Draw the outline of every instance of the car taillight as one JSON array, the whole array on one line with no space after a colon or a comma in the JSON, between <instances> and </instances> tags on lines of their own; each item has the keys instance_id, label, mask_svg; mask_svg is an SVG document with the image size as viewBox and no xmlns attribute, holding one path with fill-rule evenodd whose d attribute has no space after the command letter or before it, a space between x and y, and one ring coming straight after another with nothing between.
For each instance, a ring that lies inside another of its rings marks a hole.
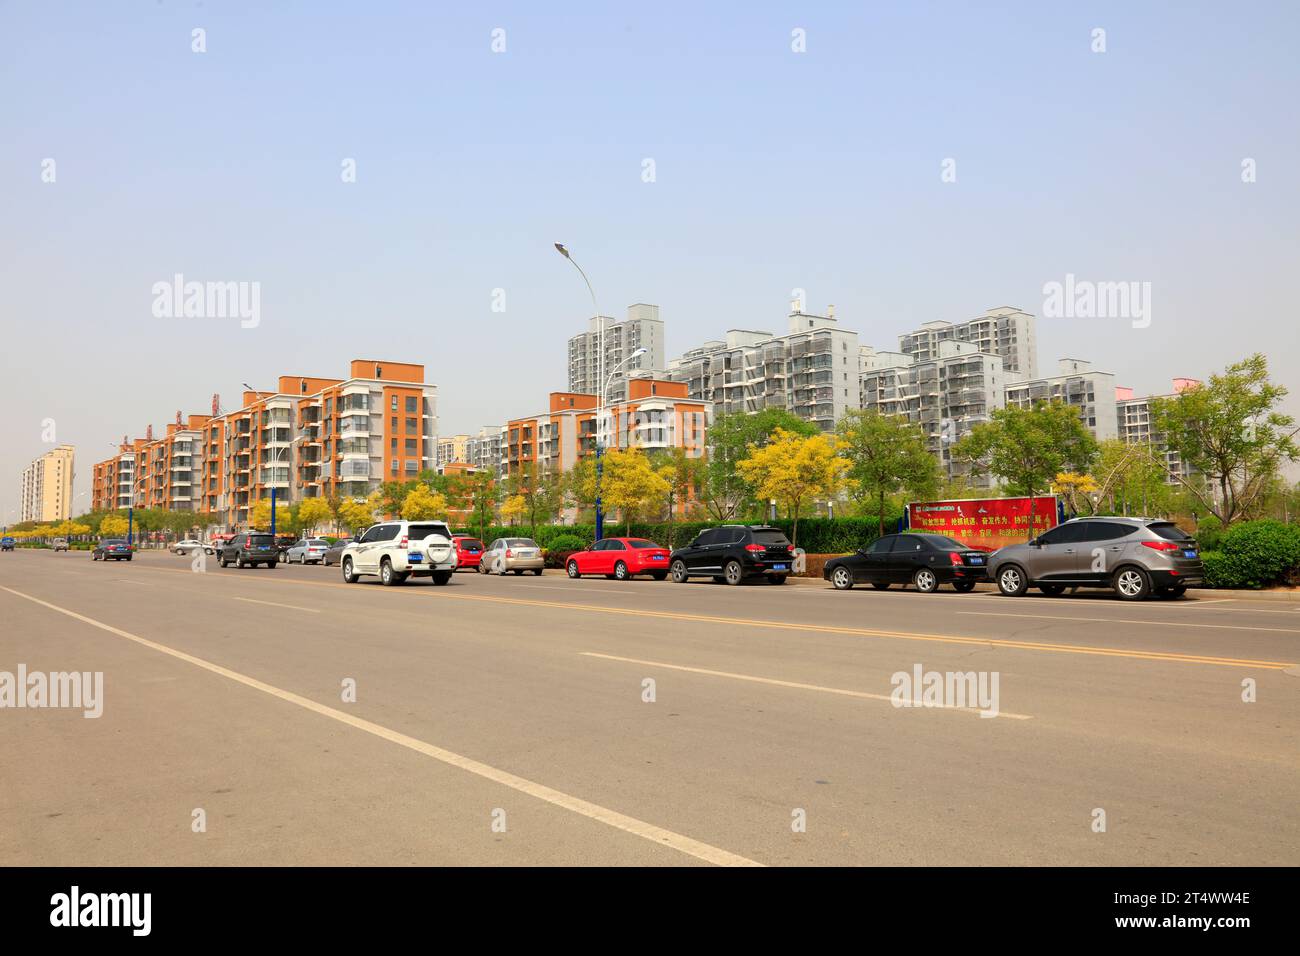
<instances>
[{"instance_id":1,"label":"car taillight","mask_svg":"<svg viewBox=\"0 0 1300 956\"><path fill-rule=\"evenodd\" d=\"M745 546L745 550L752 552L762 552L766 550L764 545L753 543Z\"/></svg>"},{"instance_id":2,"label":"car taillight","mask_svg":"<svg viewBox=\"0 0 1300 956\"><path fill-rule=\"evenodd\" d=\"M399 546L404 548L408 546L409 541L408 536L404 535L401 539Z\"/></svg>"},{"instance_id":3,"label":"car taillight","mask_svg":"<svg viewBox=\"0 0 1300 956\"><path fill-rule=\"evenodd\" d=\"M964 563L962 555L956 552L949 552L951 565L960 566Z\"/></svg>"},{"instance_id":4,"label":"car taillight","mask_svg":"<svg viewBox=\"0 0 1300 956\"><path fill-rule=\"evenodd\" d=\"M508 549L507 550L505 555L507 559L508 559L513 557L513 553L512 550Z\"/></svg>"},{"instance_id":5,"label":"car taillight","mask_svg":"<svg viewBox=\"0 0 1300 956\"><path fill-rule=\"evenodd\" d=\"M1181 546L1173 542L1163 541L1141 541L1142 545L1157 551L1165 552L1169 552L1181 550Z\"/></svg>"}]
</instances>

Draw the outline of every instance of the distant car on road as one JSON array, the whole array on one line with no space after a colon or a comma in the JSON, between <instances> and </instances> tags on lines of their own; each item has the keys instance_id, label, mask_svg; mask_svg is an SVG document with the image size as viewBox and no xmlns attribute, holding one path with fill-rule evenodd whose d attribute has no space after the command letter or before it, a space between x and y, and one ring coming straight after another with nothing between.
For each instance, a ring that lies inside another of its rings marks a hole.
<instances>
[{"instance_id":1,"label":"distant car on road","mask_svg":"<svg viewBox=\"0 0 1300 956\"><path fill-rule=\"evenodd\" d=\"M295 536L282 534L275 537L275 545L281 558L284 559L288 549L294 546L298 540Z\"/></svg>"},{"instance_id":2,"label":"distant car on road","mask_svg":"<svg viewBox=\"0 0 1300 956\"><path fill-rule=\"evenodd\" d=\"M132 546L124 539L113 538L100 541L92 551L92 560L125 560L130 561L132 557Z\"/></svg>"},{"instance_id":3,"label":"distant car on road","mask_svg":"<svg viewBox=\"0 0 1300 956\"><path fill-rule=\"evenodd\" d=\"M52 550L56 552L70 550L69 544L66 538L54 538L51 543Z\"/></svg>"},{"instance_id":4,"label":"distant car on road","mask_svg":"<svg viewBox=\"0 0 1300 956\"><path fill-rule=\"evenodd\" d=\"M457 569L477 570L485 549L482 541L474 537L459 534L452 537L457 553Z\"/></svg>"},{"instance_id":5,"label":"distant car on road","mask_svg":"<svg viewBox=\"0 0 1300 956\"><path fill-rule=\"evenodd\" d=\"M1003 547L990 556L990 575L1005 596L1022 596L1032 585L1048 596L1060 596L1068 586L1110 588L1123 600L1140 600L1152 595L1163 598L1180 598L1188 587L1204 584L1204 570L1195 539L1169 521L1124 517L1072 518L1027 543Z\"/></svg>"},{"instance_id":6,"label":"distant car on road","mask_svg":"<svg viewBox=\"0 0 1300 956\"><path fill-rule=\"evenodd\" d=\"M218 555L219 564L223 569L233 563L239 568L261 565L271 568L275 567L279 559L279 552L272 534L261 532L246 532L235 535L225 542Z\"/></svg>"},{"instance_id":7,"label":"distant car on road","mask_svg":"<svg viewBox=\"0 0 1300 956\"><path fill-rule=\"evenodd\" d=\"M780 529L763 525L726 525L702 531L689 545L672 551L669 570L675 583L686 583L690 577L707 576L716 582L736 586L748 579L765 579L773 584L784 584L793 567L794 555L791 543Z\"/></svg>"},{"instance_id":8,"label":"distant car on road","mask_svg":"<svg viewBox=\"0 0 1300 956\"><path fill-rule=\"evenodd\" d=\"M322 539L300 539L285 552L284 559L289 563L296 561L300 564L313 563L320 563L329 547L329 543Z\"/></svg>"},{"instance_id":9,"label":"distant car on road","mask_svg":"<svg viewBox=\"0 0 1300 956\"><path fill-rule=\"evenodd\" d=\"M323 566L339 566L342 554L348 544L352 543L353 539L350 536L337 539L334 544L330 545L323 554L321 562Z\"/></svg>"},{"instance_id":10,"label":"distant car on road","mask_svg":"<svg viewBox=\"0 0 1300 956\"><path fill-rule=\"evenodd\" d=\"M932 593L943 583L951 583L958 592L971 592L977 582L987 578L987 554L942 535L916 532L886 535L854 554L833 559L825 564L823 577L840 590L850 589L857 583L868 583L882 591L892 584L912 584L919 592Z\"/></svg>"},{"instance_id":11,"label":"distant car on road","mask_svg":"<svg viewBox=\"0 0 1300 956\"><path fill-rule=\"evenodd\" d=\"M495 539L482 555L478 568L479 572L503 574L510 572L521 575L526 571L530 571L539 576L544 572L544 559L541 549L532 538L510 537Z\"/></svg>"},{"instance_id":12,"label":"distant car on road","mask_svg":"<svg viewBox=\"0 0 1300 956\"><path fill-rule=\"evenodd\" d=\"M210 545L206 545L202 542L194 539L186 539L178 542L172 547L173 553L180 555L192 553L193 551L202 550L209 554L214 554L215 550Z\"/></svg>"},{"instance_id":13,"label":"distant car on road","mask_svg":"<svg viewBox=\"0 0 1300 956\"><path fill-rule=\"evenodd\" d=\"M385 586L399 585L412 576L431 576L435 585L446 585L451 578L456 566L456 552L449 527L442 521L401 521L382 522L367 529L358 540L351 543L344 549L341 559L341 569L345 583L355 583L363 575L377 575Z\"/></svg>"},{"instance_id":14,"label":"distant car on road","mask_svg":"<svg viewBox=\"0 0 1300 956\"><path fill-rule=\"evenodd\" d=\"M613 579L625 580L639 574L648 574L656 580L664 580L668 573L670 551L651 541L640 538L615 538L603 538L583 551L572 554L566 562L566 572L570 578L578 578L584 575L601 574Z\"/></svg>"},{"instance_id":15,"label":"distant car on road","mask_svg":"<svg viewBox=\"0 0 1300 956\"><path fill-rule=\"evenodd\" d=\"M16 542L14 537L6 536L0 539L0 551L14 551Z\"/></svg>"}]
</instances>

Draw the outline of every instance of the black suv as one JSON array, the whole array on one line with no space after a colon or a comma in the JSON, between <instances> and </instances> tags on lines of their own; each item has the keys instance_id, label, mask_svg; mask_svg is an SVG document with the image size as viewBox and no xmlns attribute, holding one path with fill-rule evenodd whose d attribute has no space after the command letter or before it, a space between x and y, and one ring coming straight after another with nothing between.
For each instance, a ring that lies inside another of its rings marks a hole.
<instances>
[{"instance_id":1,"label":"black suv","mask_svg":"<svg viewBox=\"0 0 1300 956\"><path fill-rule=\"evenodd\" d=\"M279 551L274 537L270 533L254 532L237 533L221 547L218 553L218 559L221 567L226 568L232 561L239 569L251 565L263 564L274 569L279 559Z\"/></svg>"},{"instance_id":2,"label":"black suv","mask_svg":"<svg viewBox=\"0 0 1300 956\"><path fill-rule=\"evenodd\" d=\"M791 571L794 557L790 542L780 529L762 525L726 525L704 531L685 547L674 550L670 557L670 571L673 582L684 583L692 576L707 576L720 583L738 585L748 578L764 578L772 584L783 584Z\"/></svg>"}]
</instances>

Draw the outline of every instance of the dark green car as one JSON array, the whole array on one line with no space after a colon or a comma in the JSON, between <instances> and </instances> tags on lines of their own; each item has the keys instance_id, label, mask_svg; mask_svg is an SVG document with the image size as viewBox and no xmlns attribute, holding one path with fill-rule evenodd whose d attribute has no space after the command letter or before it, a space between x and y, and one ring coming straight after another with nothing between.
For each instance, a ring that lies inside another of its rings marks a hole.
<instances>
[{"instance_id":1,"label":"dark green car","mask_svg":"<svg viewBox=\"0 0 1300 956\"><path fill-rule=\"evenodd\" d=\"M256 532L244 532L235 535L223 545L218 555L218 560L223 569L232 563L239 568L261 565L274 568L279 561L280 551L274 536L268 533Z\"/></svg>"}]
</instances>

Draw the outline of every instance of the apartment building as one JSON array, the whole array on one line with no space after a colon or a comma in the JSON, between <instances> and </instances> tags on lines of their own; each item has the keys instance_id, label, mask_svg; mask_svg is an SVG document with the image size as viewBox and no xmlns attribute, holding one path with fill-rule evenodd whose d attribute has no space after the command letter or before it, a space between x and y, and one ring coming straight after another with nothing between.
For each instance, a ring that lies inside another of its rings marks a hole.
<instances>
[{"instance_id":1,"label":"apartment building","mask_svg":"<svg viewBox=\"0 0 1300 956\"><path fill-rule=\"evenodd\" d=\"M786 335L776 336L766 331L730 329L724 341L711 341L670 362L665 378L687 385L688 398L710 405L718 413L755 412L768 408L781 408L819 425L824 430L830 430L849 408L859 407L859 333L838 327L832 306L825 317L796 311L789 314Z\"/></svg>"},{"instance_id":2,"label":"apartment building","mask_svg":"<svg viewBox=\"0 0 1300 956\"><path fill-rule=\"evenodd\" d=\"M134 482L135 446L125 436L118 447L118 454L92 466L91 510L110 510L125 509L134 505Z\"/></svg>"},{"instance_id":3,"label":"apartment building","mask_svg":"<svg viewBox=\"0 0 1300 956\"><path fill-rule=\"evenodd\" d=\"M62 444L32 461L23 472L21 480L20 521L54 522L70 519L72 515L73 493L73 484L75 476L75 451L72 445Z\"/></svg>"},{"instance_id":4,"label":"apartment building","mask_svg":"<svg viewBox=\"0 0 1300 956\"><path fill-rule=\"evenodd\" d=\"M690 399L686 384L662 379L641 378L629 380L627 400L605 406L601 431L606 450L636 448L649 452L683 447L692 458L704 455L709 409L707 403ZM525 471L563 473L595 451L598 417L596 395L569 392L552 392L546 413L509 421L505 429L505 476Z\"/></svg>"},{"instance_id":5,"label":"apartment building","mask_svg":"<svg viewBox=\"0 0 1300 956\"><path fill-rule=\"evenodd\" d=\"M1007 381L1012 382L1033 379L1038 376L1035 324L1034 316L1014 307L1004 306L987 310L983 315L962 323L935 321L925 323L917 330L899 335L899 351L914 356L919 362L937 358L940 343L948 341L963 342L975 346L977 352L1001 356Z\"/></svg>"},{"instance_id":6,"label":"apartment building","mask_svg":"<svg viewBox=\"0 0 1300 956\"><path fill-rule=\"evenodd\" d=\"M1183 462L1178 452L1165 447L1163 437L1152 425L1151 407L1153 398L1172 398L1186 390L1201 385L1199 380L1187 378L1174 378L1172 382L1172 391L1164 395L1137 397L1131 387L1116 387L1116 410L1118 437L1129 444L1146 444L1154 454L1163 458L1167 469L1167 484L1179 484L1179 478L1189 478L1193 470Z\"/></svg>"},{"instance_id":7,"label":"apartment building","mask_svg":"<svg viewBox=\"0 0 1300 956\"><path fill-rule=\"evenodd\" d=\"M1095 370L1089 361L1063 357L1059 362L1058 375L1008 384L1006 388L1006 402L1008 406L1030 407L1039 402L1061 401L1078 408L1081 419L1098 441L1118 438L1114 377L1112 373Z\"/></svg>"},{"instance_id":8,"label":"apartment building","mask_svg":"<svg viewBox=\"0 0 1300 956\"><path fill-rule=\"evenodd\" d=\"M275 492L278 500L288 503L312 497L365 497L385 480L407 480L435 466L436 386L425 382L423 365L356 359L351 362L347 379L281 375L274 390L245 390L238 410L209 415L178 416L162 438L153 439L151 426L145 438L122 446L117 456L96 465L96 505L102 507L122 507L123 476L130 472L131 506L203 512L230 528L246 527L253 505Z\"/></svg>"},{"instance_id":9,"label":"apartment building","mask_svg":"<svg viewBox=\"0 0 1300 956\"><path fill-rule=\"evenodd\" d=\"M456 436L438 437L436 445L435 467L441 472L447 465L455 463L466 463L468 459L468 444L471 437L466 434L454 435Z\"/></svg>"},{"instance_id":10,"label":"apartment building","mask_svg":"<svg viewBox=\"0 0 1300 956\"><path fill-rule=\"evenodd\" d=\"M973 344L946 338L935 346L933 357L922 360L903 352L876 351L867 346L861 349L860 403L863 409L874 409L884 415L900 416L919 426L925 435L927 446L940 462L949 478L968 474L969 468L951 456L952 446L979 423L988 421L993 411L1005 405L1005 370L1001 356L981 351ZM976 487L989 487L992 480L987 476L974 476L971 480Z\"/></svg>"},{"instance_id":11,"label":"apartment building","mask_svg":"<svg viewBox=\"0 0 1300 956\"><path fill-rule=\"evenodd\" d=\"M627 395L627 379L631 377L660 375L665 367L664 324L659 317L659 306L647 304L629 305L625 320L616 321L609 317L596 317L589 320L589 330L568 339L568 392L597 395L602 384L600 380L600 326L604 323L605 349L604 376L610 380L607 401L623 401ZM633 359L631 355L641 348L647 349L645 353Z\"/></svg>"},{"instance_id":12,"label":"apartment building","mask_svg":"<svg viewBox=\"0 0 1300 956\"><path fill-rule=\"evenodd\" d=\"M505 475L505 459L506 427L492 425L481 428L477 435L470 436L466 444L466 463L476 470L484 470L498 476Z\"/></svg>"}]
</instances>

